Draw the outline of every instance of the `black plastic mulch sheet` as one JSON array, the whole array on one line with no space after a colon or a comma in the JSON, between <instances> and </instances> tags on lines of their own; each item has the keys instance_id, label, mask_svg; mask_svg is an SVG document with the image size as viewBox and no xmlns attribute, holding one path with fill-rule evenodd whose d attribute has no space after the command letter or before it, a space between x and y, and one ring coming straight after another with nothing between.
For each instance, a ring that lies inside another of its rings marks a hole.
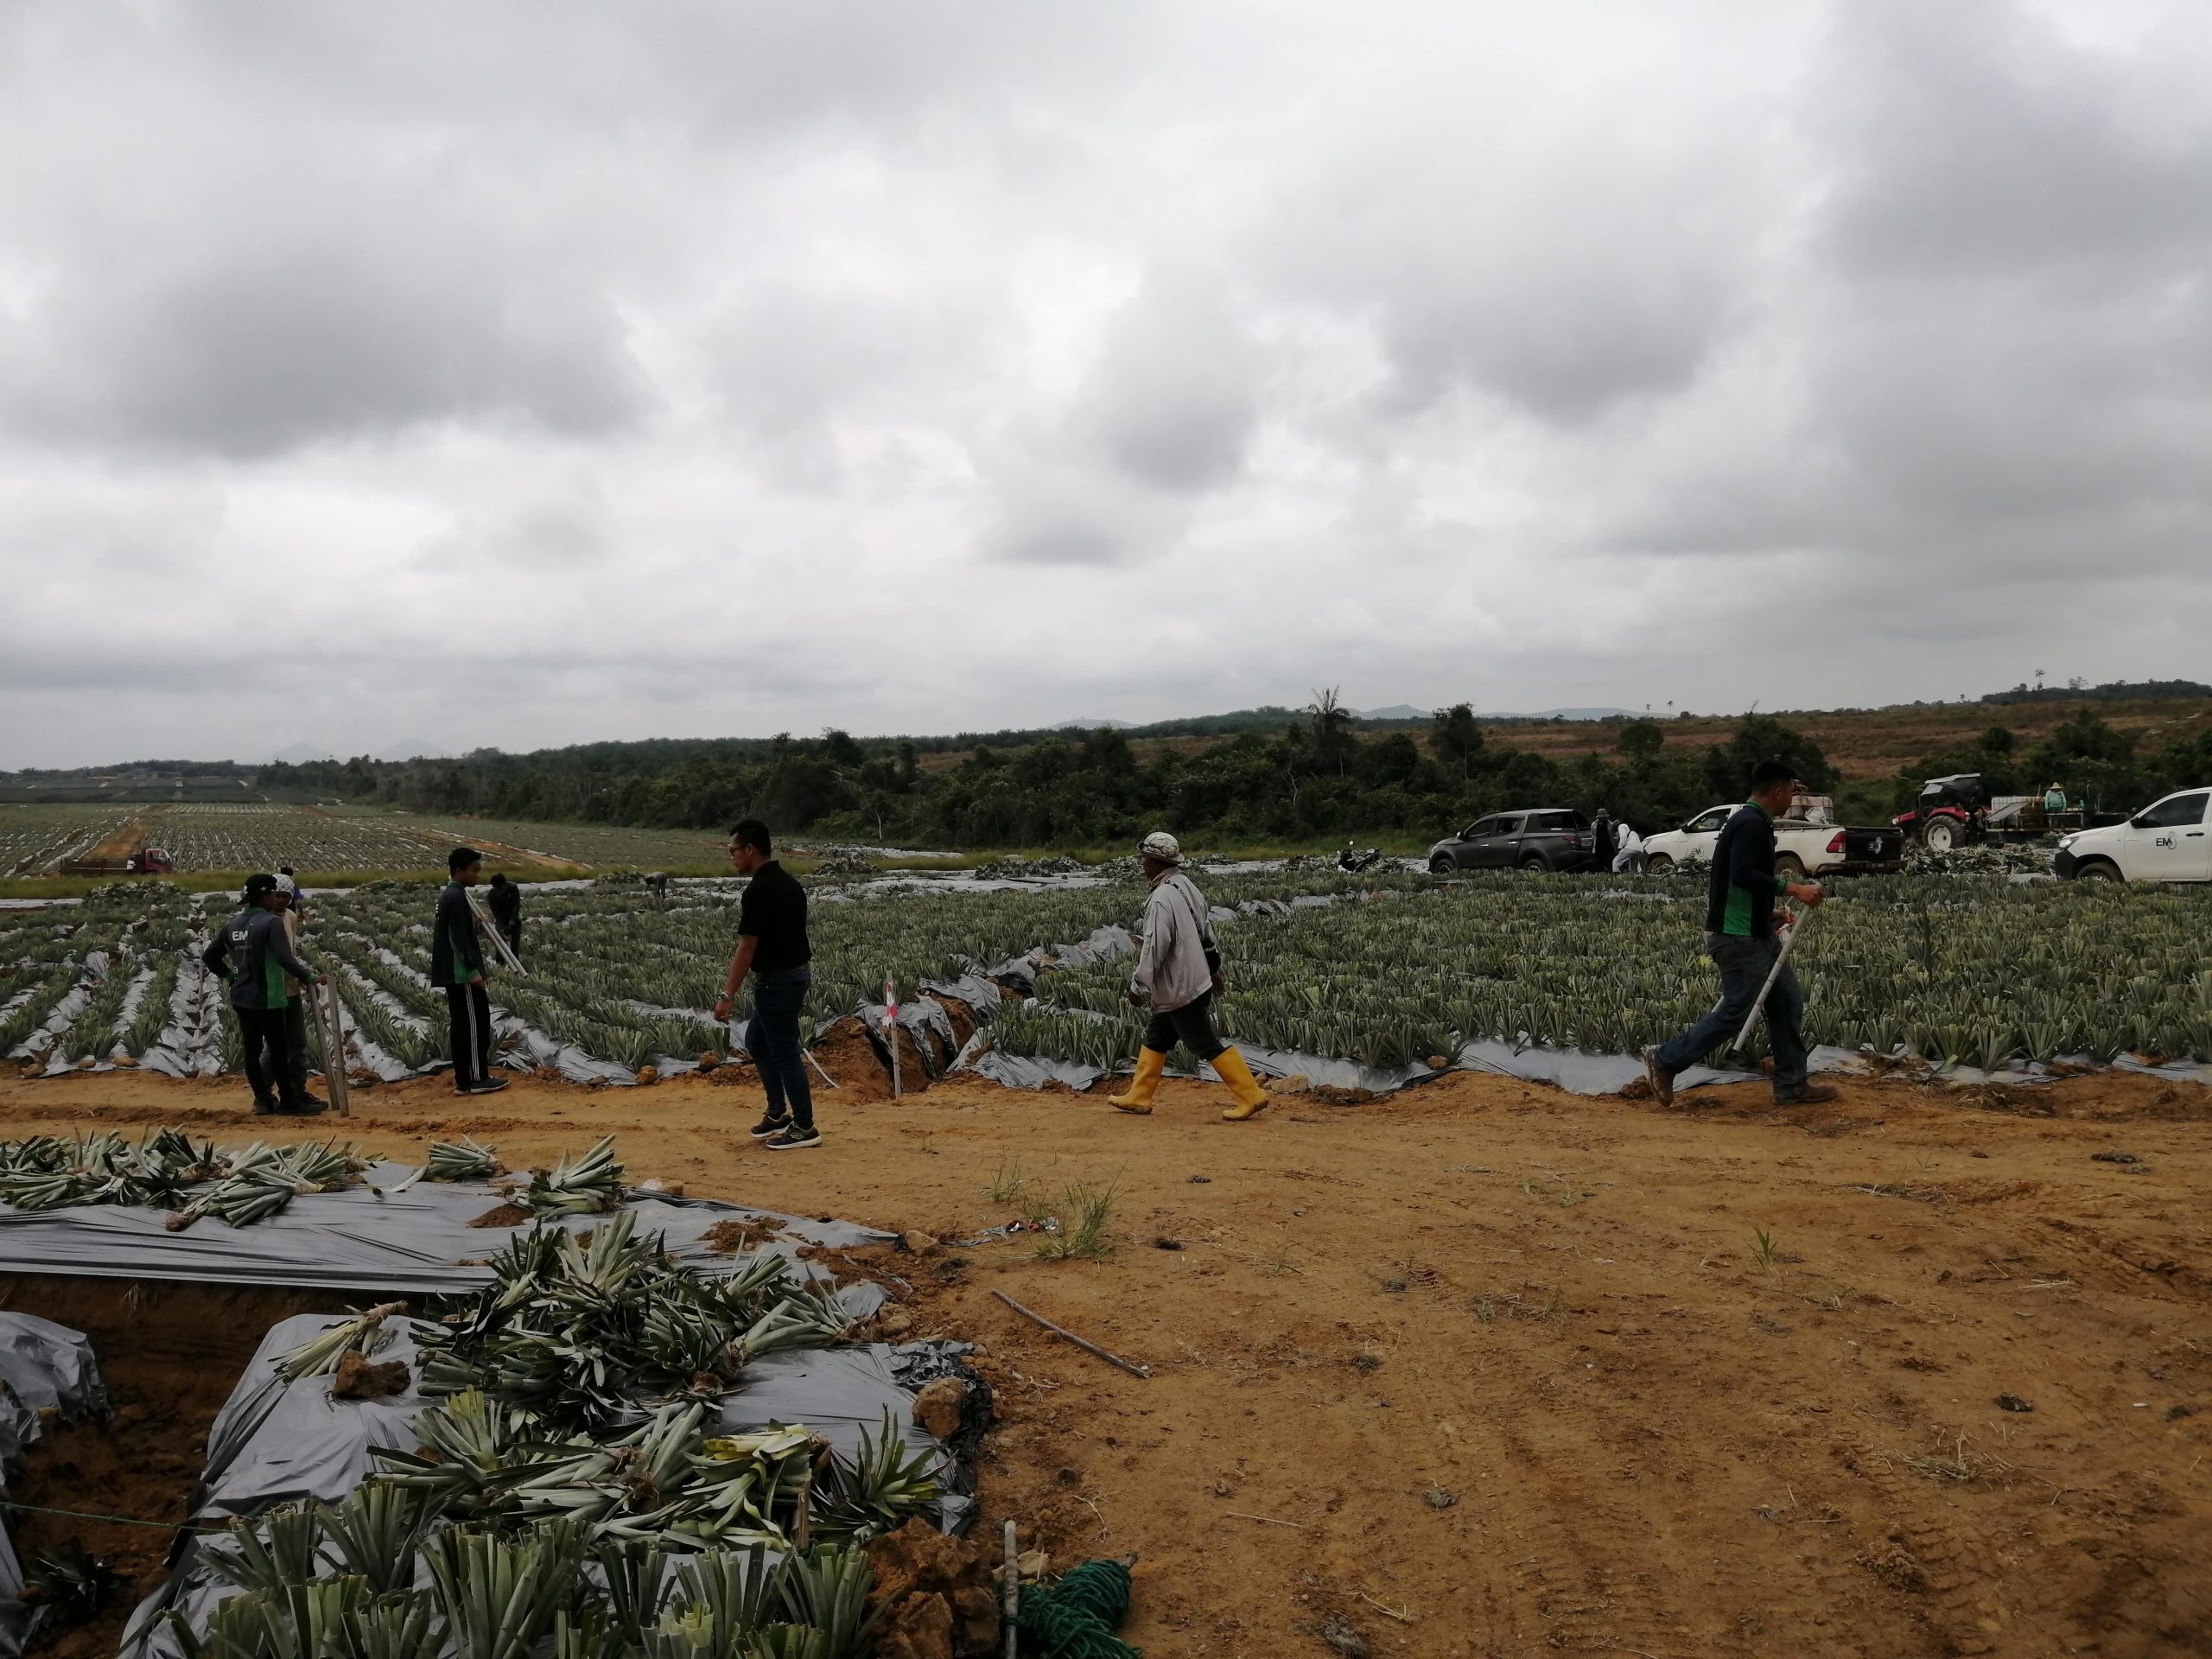
<instances>
[{"instance_id":1,"label":"black plastic mulch sheet","mask_svg":"<svg viewBox=\"0 0 2212 1659\"><path fill-rule=\"evenodd\" d=\"M456 1292L490 1281L483 1262L502 1248L516 1230L467 1225L504 1201L490 1184L420 1182L397 1192L412 1167L384 1162L366 1172L365 1185L332 1193L302 1194L276 1216L237 1230L210 1216L180 1232L167 1230L170 1212L149 1208L95 1205L34 1212L0 1206L0 1272L426 1294ZM839 1221L799 1217L711 1200L633 1195L626 1205L641 1231L663 1233L670 1255L705 1274L725 1273L741 1258L709 1249L704 1236L718 1222L763 1222L791 1242L846 1249L888 1241L892 1236ZM601 1218L584 1215L562 1223L574 1231L588 1230Z\"/></svg>"},{"instance_id":2,"label":"black plastic mulch sheet","mask_svg":"<svg viewBox=\"0 0 2212 1659\"><path fill-rule=\"evenodd\" d=\"M331 1316L304 1313L271 1327L210 1431L208 1460L191 1511L195 1519L217 1522L313 1498L337 1503L377 1468L374 1447L413 1447L415 1415L438 1402L415 1390L366 1402L334 1400L328 1375L286 1382L275 1363L282 1355L338 1321ZM879 1433L887 1410L901 1427L908 1450L937 1449L944 1487L941 1523L949 1531L966 1524L973 1507L973 1447L957 1433L948 1451L912 1421L912 1392L937 1376L962 1373L966 1344L928 1341L892 1347L881 1344L768 1356L748 1366L742 1386L723 1397L709 1433L742 1433L779 1424L805 1426L849 1458L859 1452L862 1433ZM135 1611L123 1644L124 1659L181 1659L181 1649L162 1615L174 1610L195 1629L204 1630L208 1614L232 1589L215 1578L199 1538L185 1536L167 1580ZM411 1380L417 1366L413 1320L396 1318L385 1325L392 1338L372 1357L406 1362ZM988 1414L988 1390L972 1379L970 1408ZM877 1291L873 1285L855 1285L841 1294Z\"/></svg>"},{"instance_id":3,"label":"black plastic mulch sheet","mask_svg":"<svg viewBox=\"0 0 2212 1659\"><path fill-rule=\"evenodd\" d=\"M0 1471L16 1463L44 1433L44 1412L67 1421L107 1415L108 1396L89 1338L82 1333L46 1319L16 1312L0 1315ZM12 1525L0 1529L0 1659L13 1659L22 1649L30 1612L22 1599L25 1575L11 1543Z\"/></svg>"}]
</instances>

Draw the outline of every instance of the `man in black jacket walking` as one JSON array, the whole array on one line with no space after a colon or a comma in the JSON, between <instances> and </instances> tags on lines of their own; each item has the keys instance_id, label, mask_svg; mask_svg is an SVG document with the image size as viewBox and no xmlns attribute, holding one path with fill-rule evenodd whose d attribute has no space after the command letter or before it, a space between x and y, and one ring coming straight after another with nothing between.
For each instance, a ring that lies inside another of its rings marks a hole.
<instances>
[{"instance_id":1,"label":"man in black jacket walking","mask_svg":"<svg viewBox=\"0 0 2212 1659\"><path fill-rule=\"evenodd\" d=\"M492 1030L483 956L478 936L478 922L467 892L480 877L482 855L474 848L460 847L448 854L449 881L440 892L434 915L429 976L433 984L444 988L448 1004L450 1043L455 1093L464 1095L495 1092L508 1086L505 1080L491 1077Z\"/></svg>"},{"instance_id":2,"label":"man in black jacket walking","mask_svg":"<svg viewBox=\"0 0 2212 1659\"><path fill-rule=\"evenodd\" d=\"M312 1116L325 1108L306 1095L303 1084L304 1062L295 1067L288 1008L296 994L315 978L313 971L294 952L281 914L285 902L275 876L257 873L245 882L240 911L214 931L200 960L209 972L227 975L231 984L230 1000L240 1027L244 1069L252 1090L255 1115Z\"/></svg>"},{"instance_id":3,"label":"man in black jacket walking","mask_svg":"<svg viewBox=\"0 0 2212 1659\"><path fill-rule=\"evenodd\" d=\"M1694 1026L1671 1040L1643 1051L1652 1092L1662 1105L1672 1105L1674 1077L1741 1028L1750 1016L1782 945L1774 922L1775 900L1788 895L1811 907L1822 903L1823 891L1816 883L1788 881L1777 874L1774 820L1786 810L1797 785L1791 766L1769 760L1754 769L1751 799L1729 818L1715 844L1711 868L1706 933L1707 950L1722 974L1722 995L1715 1007ZM1766 995L1764 1006L1774 1064L1772 1084L1777 1104L1806 1104L1834 1099L1834 1090L1807 1083L1808 1052L1802 1028L1804 997L1786 963Z\"/></svg>"}]
</instances>

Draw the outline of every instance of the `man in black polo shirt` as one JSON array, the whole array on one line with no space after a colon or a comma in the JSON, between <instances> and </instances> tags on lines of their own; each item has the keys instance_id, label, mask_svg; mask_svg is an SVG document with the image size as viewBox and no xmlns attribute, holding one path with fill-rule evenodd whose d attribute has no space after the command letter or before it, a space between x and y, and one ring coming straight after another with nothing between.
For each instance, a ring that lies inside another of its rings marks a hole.
<instances>
[{"instance_id":1,"label":"man in black polo shirt","mask_svg":"<svg viewBox=\"0 0 2212 1659\"><path fill-rule=\"evenodd\" d=\"M753 976L753 1012L745 1045L756 1063L766 1096L766 1114L750 1133L772 1150L799 1149L820 1145L798 1026L810 981L804 888L772 856L770 830L761 822L749 817L733 827L728 848L732 864L750 879L740 901L740 941L714 1012L717 1021L728 1021L736 994L749 971Z\"/></svg>"},{"instance_id":2,"label":"man in black polo shirt","mask_svg":"<svg viewBox=\"0 0 2212 1659\"><path fill-rule=\"evenodd\" d=\"M1793 767L1780 760L1767 760L1754 768L1751 799L1729 818L1715 844L1711 868L1706 937L1707 951L1722 973L1720 1001L1701 1020L1669 1042L1643 1050L1653 1094L1663 1106L1673 1104L1673 1077L1744 1027L1782 947L1774 925L1775 900L1787 895L1813 907L1822 902L1823 890L1815 882L1789 882L1777 874L1774 823L1797 789ZM1808 1049L1802 1031L1803 995L1786 963L1768 993L1764 1005L1774 1063L1772 1083L1777 1104L1805 1104L1835 1099L1834 1090L1807 1083Z\"/></svg>"}]
</instances>

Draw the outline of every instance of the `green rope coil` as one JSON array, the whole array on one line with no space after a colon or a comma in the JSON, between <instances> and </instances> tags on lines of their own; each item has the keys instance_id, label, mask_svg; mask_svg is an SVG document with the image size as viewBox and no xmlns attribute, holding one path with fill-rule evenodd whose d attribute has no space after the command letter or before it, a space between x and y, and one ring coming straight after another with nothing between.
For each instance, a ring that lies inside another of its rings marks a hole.
<instances>
[{"instance_id":1,"label":"green rope coil","mask_svg":"<svg viewBox=\"0 0 2212 1659\"><path fill-rule=\"evenodd\" d=\"M1128 1613L1131 1598L1131 1574L1119 1560L1102 1558L1077 1566L1053 1585L1040 1584L1022 1592L1018 1620L1025 1650L1045 1659L1137 1659L1141 1652L1114 1636Z\"/></svg>"}]
</instances>

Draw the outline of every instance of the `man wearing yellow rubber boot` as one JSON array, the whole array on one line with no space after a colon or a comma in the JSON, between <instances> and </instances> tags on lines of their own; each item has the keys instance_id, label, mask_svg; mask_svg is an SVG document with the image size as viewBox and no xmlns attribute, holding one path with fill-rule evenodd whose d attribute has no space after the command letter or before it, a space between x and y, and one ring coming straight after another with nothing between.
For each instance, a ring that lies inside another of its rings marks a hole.
<instances>
[{"instance_id":1,"label":"man wearing yellow rubber boot","mask_svg":"<svg viewBox=\"0 0 2212 1659\"><path fill-rule=\"evenodd\" d=\"M1142 950L1128 993L1132 1004L1153 1009L1128 1091L1109 1097L1112 1104L1126 1113L1149 1114L1168 1054L1179 1039L1199 1058L1209 1062L1231 1090L1234 1103L1222 1116L1232 1122L1251 1118L1270 1101L1236 1051L1217 1037L1211 1017L1211 1001L1222 987L1221 958L1211 930L1211 907L1190 878L1182 873L1179 847L1174 836L1159 831L1146 837L1140 849L1141 863L1151 887L1142 925Z\"/></svg>"}]
</instances>

